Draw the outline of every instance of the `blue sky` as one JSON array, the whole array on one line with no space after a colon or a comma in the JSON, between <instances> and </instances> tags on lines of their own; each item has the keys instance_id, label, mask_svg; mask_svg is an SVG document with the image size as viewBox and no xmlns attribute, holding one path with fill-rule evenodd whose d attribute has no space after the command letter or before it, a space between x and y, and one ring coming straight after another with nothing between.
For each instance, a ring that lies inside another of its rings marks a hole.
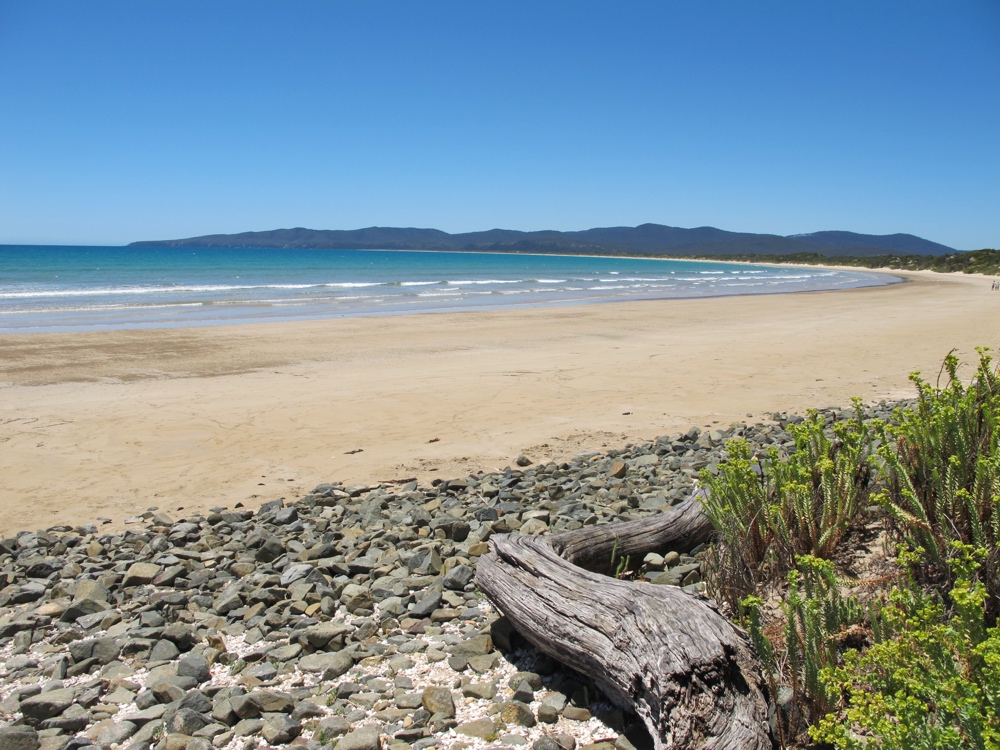
<instances>
[{"instance_id":1,"label":"blue sky","mask_svg":"<svg viewBox=\"0 0 1000 750\"><path fill-rule=\"evenodd\" d=\"M217 2L0 0L0 243L122 244L132 241L295 226L348 229L374 225L435 227L451 232L503 228L565 230L649 222L784 234L831 229L876 233L909 232L958 248L1000 247L1000 2L992 0L809 1L506 2Z\"/></svg>"}]
</instances>

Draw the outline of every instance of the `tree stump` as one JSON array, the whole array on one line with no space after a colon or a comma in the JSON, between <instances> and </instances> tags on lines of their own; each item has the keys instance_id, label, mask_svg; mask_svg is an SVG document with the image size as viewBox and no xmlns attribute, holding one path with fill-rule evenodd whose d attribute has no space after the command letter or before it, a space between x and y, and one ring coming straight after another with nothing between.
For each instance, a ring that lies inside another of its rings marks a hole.
<instances>
[{"instance_id":1,"label":"tree stump","mask_svg":"<svg viewBox=\"0 0 1000 750\"><path fill-rule=\"evenodd\" d=\"M759 663L745 633L719 614L709 603L672 586L617 580L601 573L612 572L612 558L670 549L687 550L706 540L712 531L697 496L693 496L656 518L590 527L557 535L539 537L510 534L491 537L489 552L480 558L475 576L478 586L526 640L551 657L592 678L618 706L633 710L643 720L658 750L769 750L774 746L767 718L768 706Z\"/></svg>"}]
</instances>

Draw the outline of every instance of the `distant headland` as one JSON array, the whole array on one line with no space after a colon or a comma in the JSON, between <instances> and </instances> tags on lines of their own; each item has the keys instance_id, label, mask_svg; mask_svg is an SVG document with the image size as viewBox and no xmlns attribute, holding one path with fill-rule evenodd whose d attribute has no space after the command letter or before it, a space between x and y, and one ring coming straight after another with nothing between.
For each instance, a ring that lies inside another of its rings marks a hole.
<instances>
[{"instance_id":1,"label":"distant headland","mask_svg":"<svg viewBox=\"0 0 1000 750\"><path fill-rule=\"evenodd\" d=\"M181 239L133 242L131 246L371 249L591 254L614 254L660 256L767 256L818 255L827 257L936 256L956 253L955 249L909 234L872 235L843 231L825 231L787 236L726 231L712 227L681 228L649 223L634 227L609 227L567 232L550 230L528 232L502 229L452 234L436 229L375 227L353 230L318 230L302 228L210 235Z\"/></svg>"}]
</instances>

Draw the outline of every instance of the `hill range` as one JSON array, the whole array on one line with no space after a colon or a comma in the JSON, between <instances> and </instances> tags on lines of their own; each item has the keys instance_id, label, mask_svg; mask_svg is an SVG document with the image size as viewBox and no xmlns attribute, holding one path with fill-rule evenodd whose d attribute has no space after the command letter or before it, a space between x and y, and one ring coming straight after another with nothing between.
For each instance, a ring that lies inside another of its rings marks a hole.
<instances>
[{"instance_id":1,"label":"hill range","mask_svg":"<svg viewBox=\"0 0 1000 750\"><path fill-rule=\"evenodd\" d=\"M502 229L452 234L436 229L375 227L353 230L317 230L301 228L200 236L182 239L133 242L131 246L222 247L431 250L529 253L612 254L682 256L727 256L817 254L830 257L864 257L894 255L921 255L932 256L956 253L955 249L909 234L871 235L842 231L825 231L787 236L734 232L708 227L686 229L649 223L634 227L612 227L573 231L542 230L528 232Z\"/></svg>"}]
</instances>

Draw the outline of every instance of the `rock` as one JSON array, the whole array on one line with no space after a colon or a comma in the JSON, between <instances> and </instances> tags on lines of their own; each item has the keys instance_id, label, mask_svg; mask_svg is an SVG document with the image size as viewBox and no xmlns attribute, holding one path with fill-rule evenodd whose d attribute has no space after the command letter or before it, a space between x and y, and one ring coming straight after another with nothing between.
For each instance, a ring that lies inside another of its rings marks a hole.
<instances>
[{"instance_id":1,"label":"rock","mask_svg":"<svg viewBox=\"0 0 1000 750\"><path fill-rule=\"evenodd\" d=\"M475 573L474 569L467 565L463 564L459 564L453 568L446 574L442 580L443 587L450 590L461 591L472 581Z\"/></svg>"},{"instance_id":2,"label":"rock","mask_svg":"<svg viewBox=\"0 0 1000 750\"><path fill-rule=\"evenodd\" d=\"M559 713L553 706L542 703L539 706L537 710L537 719L541 722L551 724L555 724L559 718Z\"/></svg>"},{"instance_id":3,"label":"rock","mask_svg":"<svg viewBox=\"0 0 1000 750\"><path fill-rule=\"evenodd\" d=\"M73 703L75 699L73 689L58 689L38 694L20 702L20 709L26 720L30 723L36 723L59 715Z\"/></svg>"},{"instance_id":4,"label":"rock","mask_svg":"<svg viewBox=\"0 0 1000 750\"><path fill-rule=\"evenodd\" d=\"M442 599L441 591L431 590L423 594L410 609L411 616L416 617L426 617L439 607Z\"/></svg>"},{"instance_id":5,"label":"rock","mask_svg":"<svg viewBox=\"0 0 1000 750\"><path fill-rule=\"evenodd\" d=\"M79 603L85 601L107 602L110 595L107 589L96 581L85 579L81 579L76 582L74 598L74 603Z\"/></svg>"},{"instance_id":6,"label":"rock","mask_svg":"<svg viewBox=\"0 0 1000 750\"><path fill-rule=\"evenodd\" d=\"M340 716L330 716L320 721L319 726L319 731L322 731L326 737L339 737L349 732L351 728L351 724L347 720Z\"/></svg>"},{"instance_id":7,"label":"rock","mask_svg":"<svg viewBox=\"0 0 1000 750\"><path fill-rule=\"evenodd\" d=\"M281 574L280 581L281 585L287 587L298 581L303 579L313 572L313 566L305 563L290 566Z\"/></svg>"},{"instance_id":8,"label":"rock","mask_svg":"<svg viewBox=\"0 0 1000 750\"><path fill-rule=\"evenodd\" d=\"M249 719L258 717L260 714L260 705L249 695L237 695L229 697L228 701L231 709L236 716L241 719Z\"/></svg>"},{"instance_id":9,"label":"rock","mask_svg":"<svg viewBox=\"0 0 1000 750\"><path fill-rule=\"evenodd\" d=\"M37 732L25 726L8 725L0 729L0 750L38 750L39 746L39 738Z\"/></svg>"},{"instance_id":10,"label":"rock","mask_svg":"<svg viewBox=\"0 0 1000 750\"><path fill-rule=\"evenodd\" d=\"M548 531L548 525L543 521L536 518L532 518L523 523L523 524L519 530L519 533L530 536L538 535Z\"/></svg>"},{"instance_id":11,"label":"rock","mask_svg":"<svg viewBox=\"0 0 1000 750\"><path fill-rule=\"evenodd\" d=\"M26 669L36 668L39 665L37 660L27 655L18 655L10 658L6 661L4 666L8 672L14 672Z\"/></svg>"},{"instance_id":12,"label":"rock","mask_svg":"<svg viewBox=\"0 0 1000 750\"><path fill-rule=\"evenodd\" d=\"M591 712L587 709L574 706L567 706L562 713L563 717L569 720L581 722L589 720L592 716Z\"/></svg>"},{"instance_id":13,"label":"rock","mask_svg":"<svg viewBox=\"0 0 1000 750\"><path fill-rule=\"evenodd\" d=\"M431 686L423 690L422 697L422 704L424 708L432 714L439 713L449 718L454 718L455 714L455 706L452 694L449 689L441 687Z\"/></svg>"},{"instance_id":14,"label":"rock","mask_svg":"<svg viewBox=\"0 0 1000 750\"><path fill-rule=\"evenodd\" d=\"M614 459L611 464L608 470L608 475L613 478L619 479L624 478L628 470L627 464L622 459Z\"/></svg>"},{"instance_id":15,"label":"rock","mask_svg":"<svg viewBox=\"0 0 1000 750\"><path fill-rule=\"evenodd\" d=\"M362 586L355 584L347 584L341 594L340 601L344 605L348 612L353 613L360 609L370 609L373 602L369 590Z\"/></svg>"},{"instance_id":16,"label":"rock","mask_svg":"<svg viewBox=\"0 0 1000 750\"><path fill-rule=\"evenodd\" d=\"M348 671L353 665L353 660L350 654L341 651L336 652L319 652L302 657L298 663L298 668L305 672L322 672L325 680L335 679Z\"/></svg>"},{"instance_id":17,"label":"rock","mask_svg":"<svg viewBox=\"0 0 1000 750\"><path fill-rule=\"evenodd\" d=\"M105 665L118 658L120 650L114 638L104 637L73 642L69 644L69 651L74 663L78 664L92 658L97 660L99 664Z\"/></svg>"},{"instance_id":18,"label":"rock","mask_svg":"<svg viewBox=\"0 0 1000 750\"><path fill-rule=\"evenodd\" d=\"M377 727L372 725L365 725L345 735L337 743L337 750L380 750L381 745L379 731Z\"/></svg>"},{"instance_id":19,"label":"rock","mask_svg":"<svg viewBox=\"0 0 1000 750\"><path fill-rule=\"evenodd\" d=\"M533 727L536 723L535 717L528 705L519 701L515 700L502 705L500 714L501 720L506 724L511 724L528 727Z\"/></svg>"},{"instance_id":20,"label":"rock","mask_svg":"<svg viewBox=\"0 0 1000 750\"><path fill-rule=\"evenodd\" d=\"M525 680L521 680L514 689L514 692L512 698L515 701L527 704L531 703L534 698L534 692L529 683Z\"/></svg>"},{"instance_id":21,"label":"rock","mask_svg":"<svg viewBox=\"0 0 1000 750\"><path fill-rule=\"evenodd\" d=\"M144 585L151 583L161 571L161 566L151 563L137 562L132 565L128 569L121 584L123 588Z\"/></svg>"},{"instance_id":22,"label":"rock","mask_svg":"<svg viewBox=\"0 0 1000 750\"><path fill-rule=\"evenodd\" d=\"M187 708L180 708L166 721L166 730L172 733L181 734L190 736L194 734L205 726L210 723L209 719L204 715Z\"/></svg>"},{"instance_id":23,"label":"rock","mask_svg":"<svg viewBox=\"0 0 1000 750\"><path fill-rule=\"evenodd\" d=\"M252 735L260 733L263 727L264 721L258 718L250 718L239 721L233 728L233 733L236 737L240 737Z\"/></svg>"},{"instance_id":24,"label":"rock","mask_svg":"<svg viewBox=\"0 0 1000 750\"><path fill-rule=\"evenodd\" d=\"M173 641L165 639L161 639L155 643L149 653L149 662L164 661L171 661L179 657L180 651Z\"/></svg>"},{"instance_id":25,"label":"rock","mask_svg":"<svg viewBox=\"0 0 1000 750\"><path fill-rule=\"evenodd\" d=\"M310 627L305 630L304 636L309 646L314 649L318 650L339 651L343 646L345 637L353 629L342 622L324 622Z\"/></svg>"},{"instance_id":26,"label":"rock","mask_svg":"<svg viewBox=\"0 0 1000 750\"><path fill-rule=\"evenodd\" d=\"M135 734L138 728L134 723L127 721L121 721L106 728L96 737L96 745L101 748L108 748L119 745Z\"/></svg>"},{"instance_id":27,"label":"rock","mask_svg":"<svg viewBox=\"0 0 1000 750\"><path fill-rule=\"evenodd\" d=\"M496 738L497 730L494 720L487 718L483 718L461 724L455 728L456 733L467 736L491 741Z\"/></svg>"},{"instance_id":28,"label":"rock","mask_svg":"<svg viewBox=\"0 0 1000 750\"><path fill-rule=\"evenodd\" d=\"M520 467L527 467L533 464L532 460L523 454L519 454L515 459L515 464Z\"/></svg>"},{"instance_id":29,"label":"rock","mask_svg":"<svg viewBox=\"0 0 1000 750\"><path fill-rule=\"evenodd\" d=\"M210 714L213 709L213 703L205 694L197 690L193 690L188 692L180 702L179 708L188 709L201 714Z\"/></svg>"},{"instance_id":30,"label":"rock","mask_svg":"<svg viewBox=\"0 0 1000 750\"><path fill-rule=\"evenodd\" d=\"M270 718L264 721L261 733L265 740L271 745L288 744L300 734L302 727L299 723L285 716Z\"/></svg>"},{"instance_id":31,"label":"rock","mask_svg":"<svg viewBox=\"0 0 1000 750\"><path fill-rule=\"evenodd\" d=\"M297 704L291 714L291 718L295 721L299 721L312 718L325 717L326 713L322 708L308 700L303 700Z\"/></svg>"},{"instance_id":32,"label":"rock","mask_svg":"<svg viewBox=\"0 0 1000 750\"><path fill-rule=\"evenodd\" d=\"M293 523L299 519L297 509L290 507L278 510L274 515L274 523L278 525L287 525Z\"/></svg>"},{"instance_id":33,"label":"rock","mask_svg":"<svg viewBox=\"0 0 1000 750\"><path fill-rule=\"evenodd\" d=\"M470 656L484 655L489 653L493 650L492 637L482 634L467 639L455 645L451 650L453 655Z\"/></svg>"},{"instance_id":34,"label":"rock","mask_svg":"<svg viewBox=\"0 0 1000 750\"><path fill-rule=\"evenodd\" d=\"M166 711L166 706L162 704L157 705L144 709L125 714L122 719L129 721L139 727L143 727L150 722L162 719Z\"/></svg>"},{"instance_id":35,"label":"rock","mask_svg":"<svg viewBox=\"0 0 1000 750\"><path fill-rule=\"evenodd\" d=\"M496 682L491 681L481 683L471 682L462 685L462 696L478 699L492 700L496 696L497 690Z\"/></svg>"},{"instance_id":36,"label":"rock","mask_svg":"<svg viewBox=\"0 0 1000 750\"><path fill-rule=\"evenodd\" d=\"M211 676L209 665L205 657L201 654L189 653L179 660L177 668L177 676L182 677L191 677L199 684L208 681Z\"/></svg>"}]
</instances>

